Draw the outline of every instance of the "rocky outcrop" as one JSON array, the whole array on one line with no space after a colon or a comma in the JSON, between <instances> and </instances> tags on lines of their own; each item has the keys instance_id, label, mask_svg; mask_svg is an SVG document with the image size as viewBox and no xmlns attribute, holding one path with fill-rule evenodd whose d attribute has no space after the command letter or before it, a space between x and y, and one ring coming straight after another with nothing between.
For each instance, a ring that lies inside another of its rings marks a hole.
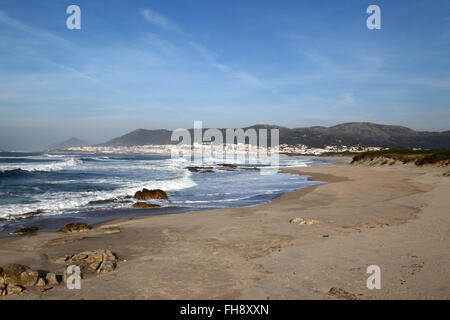
<instances>
[{"instance_id":1,"label":"rocky outcrop","mask_svg":"<svg viewBox=\"0 0 450 320\"><path fill-rule=\"evenodd\" d=\"M338 298L350 300L359 300L359 297L358 297L354 294L348 292L343 289L334 287L333 287L329 290L328 294L334 296Z\"/></svg>"},{"instance_id":2,"label":"rocky outcrop","mask_svg":"<svg viewBox=\"0 0 450 320\"><path fill-rule=\"evenodd\" d=\"M12 264L6 266L0 267L0 295L9 295L21 293L23 291L28 288L35 287L43 287L49 284L55 284L59 283L55 274L50 281L46 280L47 278L50 279L48 272L45 277L41 277L37 271L33 270L27 266L18 264Z\"/></svg>"},{"instance_id":3,"label":"rocky outcrop","mask_svg":"<svg viewBox=\"0 0 450 320\"><path fill-rule=\"evenodd\" d=\"M224 163L219 163L221 164L217 164L217 166L229 168L235 169L238 167L232 164Z\"/></svg>"},{"instance_id":4,"label":"rocky outcrop","mask_svg":"<svg viewBox=\"0 0 450 320\"><path fill-rule=\"evenodd\" d=\"M4 284L8 285L12 285L24 287L29 287L33 286L37 283L39 276L38 272L31 269L27 266L22 265L18 264L11 264L13 265L8 265L1 268L1 276L3 279Z\"/></svg>"},{"instance_id":5,"label":"rocky outcrop","mask_svg":"<svg viewBox=\"0 0 450 320\"><path fill-rule=\"evenodd\" d=\"M88 202L88 205L100 205L104 204L113 203L118 200L116 198L112 198L112 199L99 200L91 201Z\"/></svg>"},{"instance_id":6,"label":"rocky outcrop","mask_svg":"<svg viewBox=\"0 0 450 320\"><path fill-rule=\"evenodd\" d=\"M256 167L241 167L239 168L243 170L254 171L260 171L260 168Z\"/></svg>"},{"instance_id":7,"label":"rocky outcrop","mask_svg":"<svg viewBox=\"0 0 450 320\"><path fill-rule=\"evenodd\" d=\"M29 227L20 229L13 232L13 234L20 235L28 233L32 233L37 232L39 228L34 226L33 227Z\"/></svg>"},{"instance_id":8,"label":"rocky outcrop","mask_svg":"<svg viewBox=\"0 0 450 320\"><path fill-rule=\"evenodd\" d=\"M146 203L142 202L138 202L134 204L131 206L134 208L142 209L149 208L156 208L160 207L159 205L155 204Z\"/></svg>"},{"instance_id":9,"label":"rocky outcrop","mask_svg":"<svg viewBox=\"0 0 450 320\"><path fill-rule=\"evenodd\" d=\"M103 261L101 262L95 262L89 265L88 268L91 272L102 273L108 273L114 271L116 267L114 263L110 261Z\"/></svg>"},{"instance_id":10,"label":"rocky outcrop","mask_svg":"<svg viewBox=\"0 0 450 320\"><path fill-rule=\"evenodd\" d=\"M137 191L133 197L139 200L157 199L168 200L168 197L166 192L160 189L149 190L145 188L140 191Z\"/></svg>"},{"instance_id":11,"label":"rocky outcrop","mask_svg":"<svg viewBox=\"0 0 450 320\"><path fill-rule=\"evenodd\" d=\"M238 169L231 167L219 167L218 170L227 171L235 171Z\"/></svg>"},{"instance_id":12,"label":"rocky outcrop","mask_svg":"<svg viewBox=\"0 0 450 320\"><path fill-rule=\"evenodd\" d=\"M60 282L59 278L56 274L52 273L47 273L45 277L45 279L48 285L58 285Z\"/></svg>"},{"instance_id":13,"label":"rocky outcrop","mask_svg":"<svg viewBox=\"0 0 450 320\"><path fill-rule=\"evenodd\" d=\"M118 203L125 204L133 203L133 201L129 200L128 200L123 200Z\"/></svg>"},{"instance_id":14,"label":"rocky outcrop","mask_svg":"<svg viewBox=\"0 0 450 320\"><path fill-rule=\"evenodd\" d=\"M202 170L210 170L214 168L210 166L190 166L185 168L192 172L198 172Z\"/></svg>"},{"instance_id":15,"label":"rocky outcrop","mask_svg":"<svg viewBox=\"0 0 450 320\"><path fill-rule=\"evenodd\" d=\"M84 232L89 230L89 227L87 223L71 223L69 224L68 224L59 230L59 232L71 233Z\"/></svg>"},{"instance_id":16,"label":"rocky outcrop","mask_svg":"<svg viewBox=\"0 0 450 320\"><path fill-rule=\"evenodd\" d=\"M294 218L289 221L291 224L304 225L311 225L318 224L319 222L319 221L311 219L307 219L299 217L295 218Z\"/></svg>"},{"instance_id":17,"label":"rocky outcrop","mask_svg":"<svg viewBox=\"0 0 450 320\"><path fill-rule=\"evenodd\" d=\"M27 266L18 264L13 264L0 267L0 296L16 294L20 293L25 290L33 287L42 288L59 284L67 280L67 274L65 271L61 276L50 272L38 271L33 270ZM61 258L49 261L53 263L63 263L67 265L78 265L82 270L86 270L97 273L108 273L116 270L117 256L107 249L98 249L100 250L85 251L71 255L67 255Z\"/></svg>"},{"instance_id":18,"label":"rocky outcrop","mask_svg":"<svg viewBox=\"0 0 450 320\"><path fill-rule=\"evenodd\" d=\"M8 284L10 285L5 286L4 289L0 289L0 290L2 293L2 295L10 295L17 294L21 293L24 289L22 287L14 285Z\"/></svg>"},{"instance_id":19,"label":"rocky outcrop","mask_svg":"<svg viewBox=\"0 0 450 320\"><path fill-rule=\"evenodd\" d=\"M116 262L117 258L112 252L111 250L105 249L97 249L99 250L85 251L69 256L67 256L65 260L67 264L90 264L95 262L108 261Z\"/></svg>"},{"instance_id":20,"label":"rocky outcrop","mask_svg":"<svg viewBox=\"0 0 450 320\"><path fill-rule=\"evenodd\" d=\"M85 251L81 252L77 254L69 255L55 259L49 261L55 263L64 263L68 265L75 265L79 266L83 270L87 270L92 272L101 273L106 273L115 270L117 261L117 257L111 250L105 249L97 249L99 250Z\"/></svg>"}]
</instances>

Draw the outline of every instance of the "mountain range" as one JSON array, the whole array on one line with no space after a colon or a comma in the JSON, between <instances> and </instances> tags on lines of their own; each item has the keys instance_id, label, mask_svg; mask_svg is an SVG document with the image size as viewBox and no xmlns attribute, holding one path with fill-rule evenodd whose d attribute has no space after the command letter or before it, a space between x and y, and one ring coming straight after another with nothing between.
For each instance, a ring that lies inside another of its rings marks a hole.
<instances>
[{"instance_id":1,"label":"mountain range","mask_svg":"<svg viewBox=\"0 0 450 320\"><path fill-rule=\"evenodd\" d=\"M365 122L354 122L350 123L345 123L329 127L318 126L299 128L290 128L273 125L256 125L244 128L244 130L251 129L279 129L279 140L280 144L302 144L312 147L322 147L326 145L371 146L394 148L425 148L440 149L438 148L450 149L450 131L438 132L418 131L402 126L377 124ZM171 141L171 137L172 131L163 129L157 130L151 130L139 129L101 144L98 146L119 146L152 145L174 144L179 143ZM194 129L189 129L192 135ZM224 134L226 129L220 129ZM270 141L270 134L268 130L268 137Z\"/></svg>"},{"instance_id":2,"label":"mountain range","mask_svg":"<svg viewBox=\"0 0 450 320\"><path fill-rule=\"evenodd\" d=\"M74 147L82 147L87 146L90 144L89 143L80 139L73 137L69 139L59 143L57 143L51 146L50 149L62 149Z\"/></svg>"}]
</instances>

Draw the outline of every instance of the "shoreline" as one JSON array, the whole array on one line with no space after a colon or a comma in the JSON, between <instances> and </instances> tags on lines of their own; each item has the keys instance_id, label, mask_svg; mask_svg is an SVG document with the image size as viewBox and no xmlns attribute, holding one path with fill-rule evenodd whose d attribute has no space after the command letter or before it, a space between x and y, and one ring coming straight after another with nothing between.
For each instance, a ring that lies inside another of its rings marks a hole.
<instances>
[{"instance_id":1,"label":"shoreline","mask_svg":"<svg viewBox=\"0 0 450 320\"><path fill-rule=\"evenodd\" d=\"M255 206L196 211L180 214L118 219L94 225L88 232L68 235L50 232L0 239L0 264L21 263L36 269L60 272L62 266L49 263L49 259L66 254L102 248L110 249L119 256L118 268L113 273L97 276L87 276L83 281L82 290L68 290L63 284L44 292L26 292L6 299L268 299L333 299L327 292L333 287L341 288L362 299L450 299L450 281L448 274L450 221L445 208L449 205L445 195L450 191L448 178L438 175L439 169L402 167L380 168L340 164L301 168L284 168L283 172L311 175L310 179L329 182L286 193L268 203ZM365 286L367 276L365 268L373 264L379 265L382 271L382 290L368 290ZM295 217L318 220L316 225L296 225L288 222ZM101 232L106 227L120 228L120 233L108 234ZM45 245L56 239L62 239L62 245Z\"/></svg>"},{"instance_id":2,"label":"shoreline","mask_svg":"<svg viewBox=\"0 0 450 320\"><path fill-rule=\"evenodd\" d=\"M82 210L78 212L70 213L65 213L58 215L42 215L38 214L28 217L24 216L12 221L6 221L8 224L0 232L0 239L10 237L17 237L12 233L18 229L34 227L39 228L38 233L47 232L56 232L67 224L76 222L85 223L93 226L110 222L119 219L147 217L156 215L175 214L197 211L212 210L217 210L231 208L242 208L263 205L268 203L280 197L284 194L293 191L287 191L276 195L257 204L250 205L246 206L238 205L220 208L205 208L168 206L166 207L147 209L137 209L129 207L115 208L101 208L94 210ZM298 158L308 160L315 160L319 163L313 166L326 164L335 162L334 160L314 159L310 157L296 156ZM291 167L280 167L279 173L298 174L283 170ZM310 187L304 186L296 190ZM307 179L310 181L321 181L315 180ZM283 158L288 156L281 155Z\"/></svg>"}]
</instances>

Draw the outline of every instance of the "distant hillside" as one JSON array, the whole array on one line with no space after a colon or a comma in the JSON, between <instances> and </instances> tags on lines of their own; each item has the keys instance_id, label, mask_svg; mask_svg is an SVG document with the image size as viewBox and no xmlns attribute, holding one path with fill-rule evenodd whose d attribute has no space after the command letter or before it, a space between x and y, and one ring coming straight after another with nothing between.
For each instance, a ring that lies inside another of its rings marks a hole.
<instances>
[{"instance_id":1,"label":"distant hillside","mask_svg":"<svg viewBox=\"0 0 450 320\"><path fill-rule=\"evenodd\" d=\"M325 145L349 145L376 146L394 148L412 148L416 147L425 148L443 148L450 149L450 132L430 132L416 131L406 127L398 126L384 125L369 123L346 123L330 127L320 127L298 128L292 129L285 135L280 135L280 143L302 143L314 147L319 147Z\"/></svg>"},{"instance_id":2,"label":"distant hillside","mask_svg":"<svg viewBox=\"0 0 450 320\"><path fill-rule=\"evenodd\" d=\"M80 139L73 137L72 138L56 144L50 147L50 149L63 149L73 147L81 147L89 145L89 143Z\"/></svg>"},{"instance_id":3,"label":"distant hillside","mask_svg":"<svg viewBox=\"0 0 450 320\"><path fill-rule=\"evenodd\" d=\"M100 145L105 146L122 146L145 145L158 145L171 144L171 135L172 131L166 130L153 130L137 129L137 130L111 140Z\"/></svg>"},{"instance_id":4,"label":"distant hillside","mask_svg":"<svg viewBox=\"0 0 450 320\"><path fill-rule=\"evenodd\" d=\"M392 148L431 148L436 149L441 148L450 149L450 131L440 132L430 132L416 131L406 127L398 126L384 125L362 122L346 123L330 127L317 126L302 128L289 128L272 125L255 125L244 129L252 128L258 130L264 128L269 129L278 128L280 133L280 143L293 144L303 144L312 147L322 147L326 145L378 146ZM166 144L177 143L170 141L172 131L166 130L149 130L139 129L132 132L104 143L103 146L121 146L144 145ZM224 132L226 129L219 129Z\"/></svg>"}]
</instances>

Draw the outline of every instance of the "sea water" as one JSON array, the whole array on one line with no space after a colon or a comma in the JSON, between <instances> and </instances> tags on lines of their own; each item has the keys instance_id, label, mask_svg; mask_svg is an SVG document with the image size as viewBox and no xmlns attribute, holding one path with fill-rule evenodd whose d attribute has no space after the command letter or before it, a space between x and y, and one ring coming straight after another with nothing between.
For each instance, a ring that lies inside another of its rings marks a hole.
<instances>
[{"instance_id":1,"label":"sea water","mask_svg":"<svg viewBox=\"0 0 450 320\"><path fill-rule=\"evenodd\" d=\"M186 167L194 165L187 159L171 159L170 155L156 154L105 154L83 153L44 153L2 152L0 158L0 233L31 223L29 219L24 219L24 214L39 210L39 214L32 218L32 223L46 221L44 229L51 229L51 218L90 219L95 222L123 216L149 214L149 210L130 209L131 203L120 203L121 199L135 201L126 197L143 188L152 189L161 189L167 192L170 201L151 201L160 205L163 209L154 209L151 213L169 213L182 211L256 205L267 202L286 192L318 183L307 180L307 176L281 173L263 175L258 171L237 169L232 171L219 170L215 165L224 161L217 159L209 159L203 165L215 166L214 172L191 172ZM280 157L280 167L295 166L305 167L318 164L312 160L289 157ZM100 205L88 205L90 201L110 199L116 198L117 201ZM248 161L244 164L233 163L239 167L251 167L259 165Z\"/></svg>"}]
</instances>

